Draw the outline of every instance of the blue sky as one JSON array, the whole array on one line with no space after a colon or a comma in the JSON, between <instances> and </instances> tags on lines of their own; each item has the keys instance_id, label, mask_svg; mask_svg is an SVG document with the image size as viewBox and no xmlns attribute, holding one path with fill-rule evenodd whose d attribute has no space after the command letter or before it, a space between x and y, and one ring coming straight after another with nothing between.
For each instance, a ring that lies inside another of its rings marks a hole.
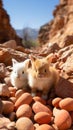
<instances>
[{"instance_id":1,"label":"blue sky","mask_svg":"<svg viewBox=\"0 0 73 130\"><path fill-rule=\"evenodd\" d=\"M3 0L3 4L5 9L10 16L11 24L15 29L24 29L22 28L29 26L27 27L37 28L41 28L39 27L45 24L51 20L53 18L52 13L52 12L55 8L55 6L59 4L59 0Z\"/></svg>"}]
</instances>

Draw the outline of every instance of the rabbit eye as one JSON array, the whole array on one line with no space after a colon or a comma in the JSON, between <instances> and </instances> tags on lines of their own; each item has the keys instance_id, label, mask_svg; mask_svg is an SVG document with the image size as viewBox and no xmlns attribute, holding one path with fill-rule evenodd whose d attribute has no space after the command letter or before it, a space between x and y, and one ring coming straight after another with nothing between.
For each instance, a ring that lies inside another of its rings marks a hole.
<instances>
[{"instance_id":1,"label":"rabbit eye","mask_svg":"<svg viewBox=\"0 0 73 130\"><path fill-rule=\"evenodd\" d=\"M22 71L22 74L24 74L24 71Z\"/></svg>"},{"instance_id":2,"label":"rabbit eye","mask_svg":"<svg viewBox=\"0 0 73 130\"><path fill-rule=\"evenodd\" d=\"M37 72L37 68L35 71Z\"/></svg>"},{"instance_id":3,"label":"rabbit eye","mask_svg":"<svg viewBox=\"0 0 73 130\"><path fill-rule=\"evenodd\" d=\"M44 72L46 73L47 71L45 68Z\"/></svg>"}]
</instances>

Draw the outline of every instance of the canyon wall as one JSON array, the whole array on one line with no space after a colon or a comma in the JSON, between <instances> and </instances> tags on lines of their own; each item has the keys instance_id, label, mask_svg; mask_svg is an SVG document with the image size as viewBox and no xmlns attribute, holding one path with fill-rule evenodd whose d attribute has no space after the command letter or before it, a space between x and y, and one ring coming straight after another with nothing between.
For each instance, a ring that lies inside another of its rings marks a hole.
<instances>
[{"instance_id":1,"label":"canyon wall","mask_svg":"<svg viewBox=\"0 0 73 130\"><path fill-rule=\"evenodd\" d=\"M11 25L10 22L10 18L6 11L3 7L3 3L2 0L0 0L0 42L1 44L9 40L15 40L18 45L21 45L21 38L20 40L19 35L18 37L14 29Z\"/></svg>"},{"instance_id":2,"label":"canyon wall","mask_svg":"<svg viewBox=\"0 0 73 130\"><path fill-rule=\"evenodd\" d=\"M41 45L44 44L49 43L53 43L51 44L56 43L61 47L63 47L73 43L73 1L71 0L60 0L59 6L58 4L53 12L53 16L54 16L53 20L52 20L48 23L42 26L40 29L38 38Z\"/></svg>"}]
</instances>

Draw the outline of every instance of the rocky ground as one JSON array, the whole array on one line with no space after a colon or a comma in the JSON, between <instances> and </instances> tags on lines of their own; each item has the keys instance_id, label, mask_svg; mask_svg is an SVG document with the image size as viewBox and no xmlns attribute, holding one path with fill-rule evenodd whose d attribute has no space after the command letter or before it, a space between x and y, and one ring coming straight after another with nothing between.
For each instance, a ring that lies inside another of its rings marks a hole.
<instances>
[{"instance_id":1,"label":"rocky ground","mask_svg":"<svg viewBox=\"0 0 73 130\"><path fill-rule=\"evenodd\" d=\"M60 0L60 3L53 12L54 18L51 22L42 26L39 32L39 41L42 46L35 49L34 48L30 49L26 49L18 45L21 45L21 39L16 35L15 31L11 26L9 16L5 10L3 8L3 4L2 0L0 0L0 44L0 96L0 130L73 130L73 28L73 1L71 0ZM38 91L37 96L32 97L31 95L31 91L28 85L28 89L26 91L21 89L20 90L16 90L12 85L10 81L10 76L12 69L12 58L16 58L15 59L20 62L23 61L29 57L29 54L32 54L38 57L44 57L50 54L53 53L52 65L57 69L58 69L60 77L59 81L56 87L52 89L48 95L48 99L46 100L45 100L41 98L41 93L39 92ZM13 39L15 40L10 40Z\"/></svg>"},{"instance_id":2,"label":"rocky ground","mask_svg":"<svg viewBox=\"0 0 73 130\"><path fill-rule=\"evenodd\" d=\"M10 40L10 41L0 45L0 129L3 130L44 130L42 129L49 130L72 130L73 128L73 44L72 44L61 49L57 46L57 44L50 45L50 46L47 44L41 48L35 49L26 49L20 46L17 46L15 41L14 40ZM49 99L45 100L41 98L41 93L37 93L37 96L33 97L32 97L29 89L25 90L27 91L20 89L21 90L16 90L12 85L10 81L10 74L12 70L12 61L11 63L12 58L14 58L18 61L23 61L29 57L29 54L32 54L38 57L44 57L48 55L53 52L54 56L53 54L52 65L54 65L58 70L60 75L60 79L55 89L52 89L50 93L48 94L48 98Z\"/></svg>"}]
</instances>

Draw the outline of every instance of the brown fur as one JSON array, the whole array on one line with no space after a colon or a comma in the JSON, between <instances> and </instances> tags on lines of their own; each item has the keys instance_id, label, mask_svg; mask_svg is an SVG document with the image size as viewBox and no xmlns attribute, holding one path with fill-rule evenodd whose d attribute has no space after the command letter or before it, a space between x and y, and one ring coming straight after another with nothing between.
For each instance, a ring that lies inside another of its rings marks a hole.
<instances>
[{"instance_id":1,"label":"brown fur","mask_svg":"<svg viewBox=\"0 0 73 130\"><path fill-rule=\"evenodd\" d=\"M52 57L48 56L45 58L39 59L35 57L32 56L30 57L31 61L31 66L28 70L28 82L30 87L32 91L33 94L35 92L36 94L36 90L42 90L43 96L44 97L46 97L48 92L49 92L52 86L55 86L59 78L58 72L57 71L54 67L50 66L51 58Z\"/></svg>"}]
</instances>

